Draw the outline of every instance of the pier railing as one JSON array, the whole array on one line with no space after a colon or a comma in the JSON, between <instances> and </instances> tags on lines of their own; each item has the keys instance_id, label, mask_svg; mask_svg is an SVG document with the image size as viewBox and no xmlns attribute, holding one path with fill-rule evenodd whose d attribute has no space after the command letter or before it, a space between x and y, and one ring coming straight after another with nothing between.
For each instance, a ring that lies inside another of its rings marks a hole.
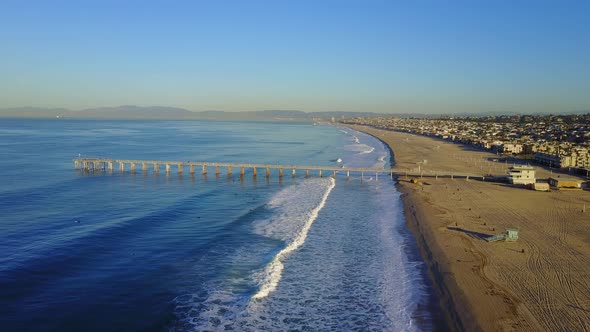
<instances>
[{"instance_id":1,"label":"pier railing","mask_svg":"<svg viewBox=\"0 0 590 332\"><path fill-rule=\"evenodd\" d=\"M87 172L103 171L112 173L116 168L121 172L128 170L133 173L137 172L140 166L142 172L148 172L148 168L154 173L159 173L162 165L164 173L169 174L173 166L178 174L183 174L186 169L190 175L194 175L197 168L201 174L206 175L212 168L216 176L220 174L222 169L231 177L233 170L238 170L241 177L245 176L246 170L252 170L252 176L257 177L259 170L265 171L265 177L269 178L272 170L278 170L278 178L283 178L284 172L291 172L291 177L297 177L297 171L303 171L306 177L316 175L320 177L327 176L336 177L336 173L345 174L348 179L353 174L362 177L373 174L377 177L384 174L393 178L393 176L430 177L463 178L467 179L474 178L485 179L485 176L481 175L440 170L409 169L393 168L365 168L334 166L265 164L214 162L184 161L144 160L136 160L101 158L74 158L74 168Z\"/></svg>"}]
</instances>

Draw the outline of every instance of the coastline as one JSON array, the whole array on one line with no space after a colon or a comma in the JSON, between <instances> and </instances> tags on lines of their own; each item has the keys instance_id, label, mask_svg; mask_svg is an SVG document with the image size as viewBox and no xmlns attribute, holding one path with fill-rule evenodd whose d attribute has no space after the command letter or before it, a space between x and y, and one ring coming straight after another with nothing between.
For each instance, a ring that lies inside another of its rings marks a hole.
<instances>
[{"instance_id":1,"label":"coastline","mask_svg":"<svg viewBox=\"0 0 590 332\"><path fill-rule=\"evenodd\" d=\"M469 308L465 302L461 289L454 279L445 277L448 276L441 268L445 266L446 262L440 256L441 249L432 240L431 235L427 227L423 227L419 221L429 217L429 213L423 213L424 207L419 199L411 194L411 191L398 181L397 187L401 194L403 204L405 221L409 231L413 236L417 247L425 265L431 288L435 291L445 322L449 330L456 331L480 331L481 329L476 321L470 318ZM466 319L473 322L469 324L465 324Z\"/></svg>"},{"instance_id":2,"label":"coastline","mask_svg":"<svg viewBox=\"0 0 590 332\"><path fill-rule=\"evenodd\" d=\"M427 269L429 278L438 298L449 329L458 331L557 330L582 330L590 328L590 311L583 299L590 298L590 283L580 283L575 280L590 274L590 249L588 245L590 215L580 213L581 204L590 204L590 195L558 191L543 193L509 187L501 184L449 179L420 179L416 185L403 177L397 177L397 186L402 196L406 225L414 238ZM495 172L501 172L504 166L480 161L492 154L465 149L459 145L440 142L431 138L361 126L345 125L351 128L373 136L385 144L390 150L392 163L402 168L414 168L417 161L428 158L428 167L457 171L461 171L496 167ZM500 232L509 227L518 227L522 234L517 242L487 243L484 238ZM538 169L540 177L551 173L546 170ZM546 247L542 243L556 243ZM471 164L464 160L477 160ZM513 205L517 200L522 206Z\"/></svg>"},{"instance_id":3,"label":"coastline","mask_svg":"<svg viewBox=\"0 0 590 332\"><path fill-rule=\"evenodd\" d=\"M409 234L414 240L409 249L407 254L411 256L418 256L414 260L420 260L424 265L422 275L428 283L427 287L429 291L428 308L431 313L438 308L441 312L432 317L432 322L439 325L433 326L433 331L464 331L463 325L457 311L458 304L454 303L453 298L450 294L458 294L458 288L456 284L452 286L452 292L445 282L444 276L438 269L438 264L424 236L423 232L420 228L419 222L414 207L419 201L414 197L409 196L410 192L403 187L398 176L395 176L396 189L400 192L403 208L403 212L406 226ZM355 130L360 131L373 137L382 143L388 149L390 156L390 168L396 167L396 156L392 146L377 135L369 131L363 130L361 126L344 125ZM471 331L481 330L472 326ZM418 309L418 315L423 309Z\"/></svg>"}]
</instances>

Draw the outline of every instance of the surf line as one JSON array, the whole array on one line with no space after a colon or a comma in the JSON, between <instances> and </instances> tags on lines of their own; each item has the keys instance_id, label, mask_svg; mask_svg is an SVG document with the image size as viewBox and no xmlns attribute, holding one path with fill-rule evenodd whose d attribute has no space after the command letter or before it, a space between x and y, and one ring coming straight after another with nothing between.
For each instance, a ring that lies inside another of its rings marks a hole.
<instances>
[{"instance_id":1,"label":"surf line","mask_svg":"<svg viewBox=\"0 0 590 332\"><path fill-rule=\"evenodd\" d=\"M319 212L324 206L330 193L335 186L335 178L330 178L330 184L318 206L311 210L309 217L302 229L295 239L286 247L279 252L267 266L265 269L265 278L260 289L252 298L253 300L265 298L276 289L281 278L284 266L282 261L288 257L290 253L298 249L304 243L308 233L313 223L317 218Z\"/></svg>"}]
</instances>

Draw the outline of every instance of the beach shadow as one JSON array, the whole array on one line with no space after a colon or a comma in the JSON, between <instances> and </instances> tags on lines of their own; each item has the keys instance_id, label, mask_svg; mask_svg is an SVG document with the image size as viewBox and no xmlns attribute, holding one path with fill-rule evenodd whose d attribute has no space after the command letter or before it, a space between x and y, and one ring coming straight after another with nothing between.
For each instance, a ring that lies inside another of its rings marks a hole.
<instances>
[{"instance_id":1,"label":"beach shadow","mask_svg":"<svg viewBox=\"0 0 590 332\"><path fill-rule=\"evenodd\" d=\"M486 240L487 238L492 236L494 234L489 234L472 231L466 230L462 228L458 227L452 227L450 226L446 228L449 230L451 230L461 232L470 236L471 237L482 240Z\"/></svg>"},{"instance_id":2,"label":"beach shadow","mask_svg":"<svg viewBox=\"0 0 590 332\"><path fill-rule=\"evenodd\" d=\"M507 187L515 189L519 189L530 190L524 185L518 185L507 183L502 183L504 184L500 184L500 186Z\"/></svg>"}]
</instances>

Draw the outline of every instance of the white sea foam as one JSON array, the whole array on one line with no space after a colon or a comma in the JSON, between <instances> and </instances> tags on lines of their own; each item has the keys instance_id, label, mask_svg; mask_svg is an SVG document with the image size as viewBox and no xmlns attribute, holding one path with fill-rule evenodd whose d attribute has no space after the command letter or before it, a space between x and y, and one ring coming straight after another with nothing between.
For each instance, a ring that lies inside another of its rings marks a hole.
<instances>
[{"instance_id":1,"label":"white sea foam","mask_svg":"<svg viewBox=\"0 0 590 332\"><path fill-rule=\"evenodd\" d=\"M387 153L381 153L377 160L377 162L373 167L377 168L381 168L386 166L386 163Z\"/></svg>"},{"instance_id":2,"label":"white sea foam","mask_svg":"<svg viewBox=\"0 0 590 332\"><path fill-rule=\"evenodd\" d=\"M374 147L364 144L351 144L353 145L348 145L344 146L344 150L347 151L361 153L366 152L364 153L368 153L366 151L370 152L374 150Z\"/></svg>"},{"instance_id":3,"label":"white sea foam","mask_svg":"<svg viewBox=\"0 0 590 332\"><path fill-rule=\"evenodd\" d=\"M266 297L276 289L282 276L283 268L283 260L287 258L290 254L304 244L307 235L313 223L317 218L319 212L324 206L330 193L335 186L335 180L330 177L329 183L318 205L303 215L299 214L290 215L288 212L293 212L293 209L287 208L277 222L268 224L263 228L267 234L277 233L281 234L283 239L285 234L284 229L291 229L287 232L292 234L292 228L289 224L290 217L305 217L304 223L297 234L288 244L285 248L280 251L266 267L264 271L260 289L251 299L261 299ZM283 203L289 195L280 195L271 201L270 206ZM292 193L306 193L302 190L298 190L294 185ZM301 201L296 201L298 206ZM295 221L293 224L298 225ZM288 192L284 190L282 193ZM289 206L297 206L293 204Z\"/></svg>"},{"instance_id":4,"label":"white sea foam","mask_svg":"<svg viewBox=\"0 0 590 332\"><path fill-rule=\"evenodd\" d=\"M360 154L366 154L371 153L376 149L373 147L369 148L371 149L365 150L360 152Z\"/></svg>"},{"instance_id":5,"label":"white sea foam","mask_svg":"<svg viewBox=\"0 0 590 332\"><path fill-rule=\"evenodd\" d=\"M380 207L381 214L375 216L375 221L381 229L380 234L380 243L384 251L388 253L388 260L384 260L378 284L384 285L380 289L379 297L385 309L386 314L390 320L401 324L395 329L412 330L420 330L412 316L424 294L423 281L419 272L421 262L409 262L406 252L407 240L396 231L398 224L390 222L390 220L404 220L402 203L400 199L400 194L391 186L387 187L382 194L376 195L376 200Z\"/></svg>"}]
</instances>

